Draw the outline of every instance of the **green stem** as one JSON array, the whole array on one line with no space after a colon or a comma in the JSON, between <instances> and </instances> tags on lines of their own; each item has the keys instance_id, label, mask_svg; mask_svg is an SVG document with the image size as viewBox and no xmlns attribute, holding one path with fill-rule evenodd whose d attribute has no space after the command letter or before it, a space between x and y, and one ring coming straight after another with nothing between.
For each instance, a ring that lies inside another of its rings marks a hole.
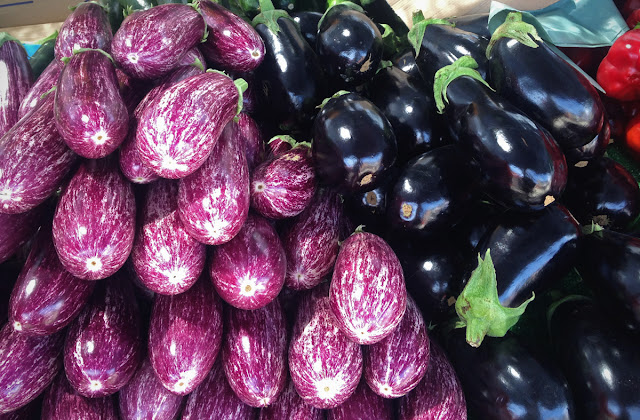
<instances>
[{"instance_id":1,"label":"green stem","mask_svg":"<svg viewBox=\"0 0 640 420\"><path fill-rule=\"evenodd\" d=\"M421 11L419 16L417 15L418 11L414 16L414 24L413 26L407 35L408 42L414 47L416 57L419 53L427 26L433 24L452 26L454 26L453 23L445 19L425 19Z\"/></svg>"},{"instance_id":2,"label":"green stem","mask_svg":"<svg viewBox=\"0 0 640 420\"><path fill-rule=\"evenodd\" d=\"M323 100L320 105L316 106L316 108L322 109L326 104L329 100L351 93L348 91L344 90L340 90L331 96Z\"/></svg>"},{"instance_id":3,"label":"green stem","mask_svg":"<svg viewBox=\"0 0 640 420\"><path fill-rule=\"evenodd\" d=\"M0 48L5 42L12 41L13 41L17 43L22 46L21 42L19 40L8 33L6 32L0 32Z\"/></svg>"},{"instance_id":4,"label":"green stem","mask_svg":"<svg viewBox=\"0 0 640 420\"><path fill-rule=\"evenodd\" d=\"M113 58L110 54L105 51L101 49L82 48L78 48L73 50L73 55L75 55L83 52L94 51L102 53L105 56L113 63L115 64L115 62Z\"/></svg>"},{"instance_id":5,"label":"green stem","mask_svg":"<svg viewBox=\"0 0 640 420\"><path fill-rule=\"evenodd\" d=\"M522 20L522 13L518 12L510 12L506 17L505 22L496 29L492 36L486 51L487 58L489 58L492 50L497 41L503 38L509 38L514 39L526 46L533 48L538 48L538 42L542 43L543 41L538 34L536 28L532 25Z\"/></svg>"},{"instance_id":6,"label":"green stem","mask_svg":"<svg viewBox=\"0 0 640 420\"><path fill-rule=\"evenodd\" d=\"M56 39L58 35L58 31L54 31L52 34L36 42L36 44L41 45L49 41L54 40Z\"/></svg>"},{"instance_id":7,"label":"green stem","mask_svg":"<svg viewBox=\"0 0 640 420\"><path fill-rule=\"evenodd\" d=\"M448 85L454 80L463 76L468 76L478 81L493 90L489 84L485 81L477 70L478 65L475 59L470 56L463 56L450 65L443 67L437 71L434 80L434 97L438 113L442 114L448 102L447 93Z\"/></svg>"}]
</instances>

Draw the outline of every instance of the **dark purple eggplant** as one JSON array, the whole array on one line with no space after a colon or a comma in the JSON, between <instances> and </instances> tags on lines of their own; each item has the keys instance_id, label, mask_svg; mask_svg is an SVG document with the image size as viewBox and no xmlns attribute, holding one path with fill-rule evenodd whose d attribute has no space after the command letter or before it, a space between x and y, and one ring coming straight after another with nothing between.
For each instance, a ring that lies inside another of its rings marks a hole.
<instances>
[{"instance_id":1,"label":"dark purple eggplant","mask_svg":"<svg viewBox=\"0 0 640 420\"><path fill-rule=\"evenodd\" d=\"M265 144L261 130L255 120L250 116L243 112L238 115L238 121L230 123L233 131L233 135L238 136L244 140L246 157L249 170L251 173L257 165L262 162L265 154Z\"/></svg>"},{"instance_id":2,"label":"dark purple eggplant","mask_svg":"<svg viewBox=\"0 0 640 420\"><path fill-rule=\"evenodd\" d=\"M21 102L18 113L19 120L40 104L44 99L44 94L50 91L57 83L64 64L57 60L53 60L45 69L41 75L31 87Z\"/></svg>"},{"instance_id":3,"label":"dark purple eggplant","mask_svg":"<svg viewBox=\"0 0 640 420\"><path fill-rule=\"evenodd\" d=\"M142 357L142 338L140 334L141 324L140 315L131 283L124 273L120 272L104 281L98 282L90 301L69 327L64 347L64 365L67 378L71 384L81 395L91 398L102 397L113 394L127 384L137 370Z\"/></svg>"},{"instance_id":4,"label":"dark purple eggplant","mask_svg":"<svg viewBox=\"0 0 640 420\"><path fill-rule=\"evenodd\" d=\"M128 383L119 391L119 409L121 420L139 420L143 419L164 420L176 420L183 404L184 397L174 394L165 388L156 376L148 359L145 359L136 373Z\"/></svg>"},{"instance_id":5,"label":"dark purple eggplant","mask_svg":"<svg viewBox=\"0 0 640 420\"><path fill-rule=\"evenodd\" d=\"M113 35L108 16L103 7L95 2L79 3L70 15L67 17L60 28L59 33L56 39L54 53L57 60L70 57L74 54L74 50L86 48L93 49L100 49L108 53L111 51L111 46Z\"/></svg>"},{"instance_id":6,"label":"dark purple eggplant","mask_svg":"<svg viewBox=\"0 0 640 420\"><path fill-rule=\"evenodd\" d=\"M407 51L402 53L395 57L392 61L394 67L398 68L409 75L413 80L416 83L426 88L426 85L418 68L417 65L414 54L414 51Z\"/></svg>"},{"instance_id":7,"label":"dark purple eggplant","mask_svg":"<svg viewBox=\"0 0 640 420\"><path fill-rule=\"evenodd\" d=\"M393 402L377 395L369 388L364 380L363 380L352 395L338 407L328 410L327 415L327 420L354 420L358 419L377 420L394 420Z\"/></svg>"},{"instance_id":8,"label":"dark purple eggplant","mask_svg":"<svg viewBox=\"0 0 640 420\"><path fill-rule=\"evenodd\" d=\"M299 396L292 381L288 380L288 385L280 396L270 405L260 409L259 420L281 420L285 419L314 420L325 420L324 411L304 403L303 399Z\"/></svg>"},{"instance_id":9,"label":"dark purple eggplant","mask_svg":"<svg viewBox=\"0 0 640 420\"><path fill-rule=\"evenodd\" d=\"M178 182L170 180L160 180L150 185L145 195L142 207L142 223L138 230L131 254L132 264L142 284L154 292L159 294L174 295L184 292L192 286L200 276L204 268L206 255L205 245L192 238L185 229L178 215Z\"/></svg>"},{"instance_id":10,"label":"dark purple eggplant","mask_svg":"<svg viewBox=\"0 0 640 420\"><path fill-rule=\"evenodd\" d=\"M257 111L259 106L258 102L259 102L257 89L258 87L256 80L255 71L254 73L244 74L243 77L246 81L248 85L246 89L243 93L242 111L249 114L254 115Z\"/></svg>"},{"instance_id":11,"label":"dark purple eggplant","mask_svg":"<svg viewBox=\"0 0 640 420\"><path fill-rule=\"evenodd\" d=\"M318 25L323 14L315 11L298 11L290 14L294 21L296 22L301 33L310 46L315 50L317 44L318 30Z\"/></svg>"},{"instance_id":12,"label":"dark purple eggplant","mask_svg":"<svg viewBox=\"0 0 640 420\"><path fill-rule=\"evenodd\" d=\"M489 72L489 81L498 93L546 129L563 149L571 149L583 146L593 140L601 130L604 122L604 108L596 90L586 77L574 69L569 63L554 52L538 35L534 26L522 21L522 13L512 12L507 15L505 22L494 31L487 52Z\"/></svg>"},{"instance_id":13,"label":"dark purple eggplant","mask_svg":"<svg viewBox=\"0 0 640 420\"><path fill-rule=\"evenodd\" d=\"M38 229L43 212L43 208L37 208L26 212L15 214L10 214L0 213L0 264L6 261L11 257L31 238Z\"/></svg>"},{"instance_id":14,"label":"dark purple eggplant","mask_svg":"<svg viewBox=\"0 0 640 420\"><path fill-rule=\"evenodd\" d=\"M210 259L210 276L217 292L228 304L239 309L252 310L264 307L276 298L284 285L287 262L285 251L276 231L267 220L258 215L250 214L238 234L230 241L217 247L212 250L213 255Z\"/></svg>"},{"instance_id":15,"label":"dark purple eggplant","mask_svg":"<svg viewBox=\"0 0 640 420\"><path fill-rule=\"evenodd\" d=\"M123 266L129 256L134 240L136 207L132 187L119 172L114 159L106 158L101 160L92 160L84 162L78 169L60 197L53 220L52 232L56 250L65 269L75 276L87 280L96 280L105 278L113 274Z\"/></svg>"},{"instance_id":16,"label":"dark purple eggplant","mask_svg":"<svg viewBox=\"0 0 640 420\"><path fill-rule=\"evenodd\" d=\"M491 33L488 27L489 12L484 13L470 14L468 15L451 17L450 20L456 27L476 34L489 40L491 37Z\"/></svg>"},{"instance_id":17,"label":"dark purple eggplant","mask_svg":"<svg viewBox=\"0 0 640 420\"><path fill-rule=\"evenodd\" d=\"M134 12L125 19L113 37L111 52L117 64L127 73L134 77L142 79L153 79L167 74L177 66L184 54L199 43L205 34L206 26L202 16L191 6L180 4L164 4L147 10Z\"/></svg>"},{"instance_id":18,"label":"dark purple eggplant","mask_svg":"<svg viewBox=\"0 0 640 420\"><path fill-rule=\"evenodd\" d=\"M0 87L0 138L6 134L19 120L19 109L22 102L28 93L33 82L33 75L28 60L26 51L20 42L5 32L0 32L0 66L2 66L2 84Z\"/></svg>"},{"instance_id":19,"label":"dark purple eggplant","mask_svg":"<svg viewBox=\"0 0 640 420\"><path fill-rule=\"evenodd\" d=\"M562 368L566 376L572 391L576 410L576 419L635 419L640 413L640 354L637 350L637 336L632 336L605 316L593 302L585 299L576 299L560 303L551 313L549 323L551 337L555 350L554 357Z\"/></svg>"},{"instance_id":20,"label":"dark purple eggplant","mask_svg":"<svg viewBox=\"0 0 640 420\"><path fill-rule=\"evenodd\" d=\"M395 136L391 125L382 112L370 101L355 93L348 93L330 99L317 115L314 125L312 148L313 157L319 181L334 187L343 192L352 193L371 190L380 184L397 157L397 145Z\"/></svg>"},{"instance_id":21,"label":"dark purple eggplant","mask_svg":"<svg viewBox=\"0 0 640 420\"><path fill-rule=\"evenodd\" d=\"M67 175L76 159L76 155L68 148L56 127L54 115L54 94L48 94L42 103L4 135L0 139L0 212L12 214L26 212L41 204L58 189Z\"/></svg>"},{"instance_id":22,"label":"dark purple eggplant","mask_svg":"<svg viewBox=\"0 0 640 420\"><path fill-rule=\"evenodd\" d=\"M152 367L163 386L175 394L186 395L195 389L206 377L218 356L222 340L222 304L208 279L204 276L186 292L172 296L156 295L150 320L148 350Z\"/></svg>"},{"instance_id":23,"label":"dark purple eggplant","mask_svg":"<svg viewBox=\"0 0 640 420\"><path fill-rule=\"evenodd\" d=\"M590 161L596 160L604 155L607 147L611 141L611 128L608 121L605 119L601 131L589 142L583 146L572 149L568 149L563 152L569 166L582 167L587 166Z\"/></svg>"},{"instance_id":24,"label":"dark purple eggplant","mask_svg":"<svg viewBox=\"0 0 640 420\"><path fill-rule=\"evenodd\" d=\"M316 45L317 52L327 76L332 80L335 86L357 86L367 81L373 77L378 69L382 59L383 45L382 35L374 22L364 13L363 9L354 3L347 2L337 4L327 9L319 23Z\"/></svg>"},{"instance_id":25,"label":"dark purple eggplant","mask_svg":"<svg viewBox=\"0 0 640 420\"><path fill-rule=\"evenodd\" d=\"M44 394L44 399L42 405L42 413L41 420L119 420L112 395L100 398L88 398L77 393L67 379L64 373L60 373L56 378Z\"/></svg>"}]
</instances>

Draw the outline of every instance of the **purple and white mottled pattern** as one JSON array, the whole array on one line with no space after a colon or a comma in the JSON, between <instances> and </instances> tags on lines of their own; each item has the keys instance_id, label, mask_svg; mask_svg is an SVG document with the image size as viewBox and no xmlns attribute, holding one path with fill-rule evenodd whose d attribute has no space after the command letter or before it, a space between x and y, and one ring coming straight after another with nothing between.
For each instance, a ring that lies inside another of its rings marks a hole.
<instances>
[{"instance_id":1,"label":"purple and white mottled pattern","mask_svg":"<svg viewBox=\"0 0 640 420\"><path fill-rule=\"evenodd\" d=\"M122 420L173 420L177 418L183 403L184 397L169 392L159 381L154 372L148 359L145 359L136 373L126 386L121 389L119 393L119 400L120 416Z\"/></svg>"},{"instance_id":2,"label":"purple and white mottled pattern","mask_svg":"<svg viewBox=\"0 0 640 420\"><path fill-rule=\"evenodd\" d=\"M95 159L104 157L116 150L126 137L129 127L129 112L120 93L120 88L114 66L110 59L99 51L85 51L73 55L61 72L55 93L55 114L56 126L70 148L79 155L86 158Z\"/></svg>"},{"instance_id":3,"label":"purple and white mottled pattern","mask_svg":"<svg viewBox=\"0 0 640 420\"><path fill-rule=\"evenodd\" d=\"M136 135L136 146L144 163L162 177L175 179L184 177L194 172L207 160L227 123L233 119L237 110L239 93L232 79L220 73L209 72L180 81L167 89L147 103L138 120Z\"/></svg>"},{"instance_id":4,"label":"purple and white mottled pattern","mask_svg":"<svg viewBox=\"0 0 640 420\"><path fill-rule=\"evenodd\" d=\"M113 36L111 27L106 13L102 6L95 3L81 3L68 16L60 28L56 41L54 49L55 59L60 60L63 58L72 56L74 50L82 48L101 49L108 53L111 51L111 44Z\"/></svg>"},{"instance_id":5,"label":"purple and white mottled pattern","mask_svg":"<svg viewBox=\"0 0 640 420\"><path fill-rule=\"evenodd\" d=\"M238 397L246 404L256 407L265 407L274 402L283 391L286 385L287 375L287 325L284 313L278 299L261 308L250 311L228 307L226 312L225 337L223 345L222 357L223 367L229 384Z\"/></svg>"},{"instance_id":6,"label":"purple and white mottled pattern","mask_svg":"<svg viewBox=\"0 0 640 420\"><path fill-rule=\"evenodd\" d=\"M0 138L15 125L19 119L19 109L33 82L33 76L26 52L23 46L18 42L11 40L0 39Z\"/></svg>"},{"instance_id":7,"label":"purple and white mottled pattern","mask_svg":"<svg viewBox=\"0 0 640 420\"><path fill-rule=\"evenodd\" d=\"M262 133L254 118L243 112L238 115L238 121L230 123L232 129L237 132L233 135L237 135L244 140L247 162L250 172L263 160L265 152L265 145ZM230 129L229 124L225 129L225 131Z\"/></svg>"},{"instance_id":8,"label":"purple and white mottled pattern","mask_svg":"<svg viewBox=\"0 0 640 420\"><path fill-rule=\"evenodd\" d=\"M38 398L30 403L14 411L4 414L0 414L0 420L31 420L37 418L37 414L40 410L40 406Z\"/></svg>"},{"instance_id":9,"label":"purple and white mottled pattern","mask_svg":"<svg viewBox=\"0 0 640 420\"><path fill-rule=\"evenodd\" d=\"M92 398L102 397L113 394L126 385L136 371L140 363L143 349L140 333L140 315L130 280L121 272L110 278L97 283L96 288L89 303L69 327L64 348L64 364L67 377L72 385L81 395Z\"/></svg>"},{"instance_id":10,"label":"purple and white mottled pattern","mask_svg":"<svg viewBox=\"0 0 640 420\"><path fill-rule=\"evenodd\" d=\"M197 66L198 62L206 68L206 63L205 58L198 46L194 46L183 54L177 66L177 68L184 66ZM204 73L204 70L200 71Z\"/></svg>"},{"instance_id":11,"label":"purple and white mottled pattern","mask_svg":"<svg viewBox=\"0 0 640 420\"><path fill-rule=\"evenodd\" d=\"M267 142L269 150L269 154L277 156L286 152L292 149L292 144L284 140L282 136L275 136Z\"/></svg>"},{"instance_id":12,"label":"purple and white mottled pattern","mask_svg":"<svg viewBox=\"0 0 640 420\"><path fill-rule=\"evenodd\" d=\"M221 346L223 331L223 307L209 280L203 276L197 283L184 293L172 296L156 295L152 310L149 331L148 351L152 367L163 386L176 395L186 395L191 392L204 380L211 369L218 355Z\"/></svg>"},{"instance_id":13,"label":"purple and white mottled pattern","mask_svg":"<svg viewBox=\"0 0 640 420\"><path fill-rule=\"evenodd\" d=\"M118 170L113 159L107 159L87 161L81 165L60 197L53 220L52 232L57 252L64 267L74 276L87 280L98 280L112 275L122 267L128 258L134 242L136 209L135 200L131 184L125 180Z\"/></svg>"},{"instance_id":14,"label":"purple and white mottled pattern","mask_svg":"<svg viewBox=\"0 0 640 420\"><path fill-rule=\"evenodd\" d=\"M304 403L303 399L298 395L292 381L288 380L288 385L280 396L269 407L263 407L260 411L259 420L325 420L324 411L311 406Z\"/></svg>"},{"instance_id":15,"label":"purple and white mottled pattern","mask_svg":"<svg viewBox=\"0 0 640 420\"><path fill-rule=\"evenodd\" d=\"M363 348L364 360L364 378L371 389L377 394L385 398L397 398L406 394L416 387L425 374L429 363L430 343L424 320L420 311L412 298L408 297L407 308L402 320L396 329L382 341Z\"/></svg>"},{"instance_id":16,"label":"purple and white mottled pattern","mask_svg":"<svg viewBox=\"0 0 640 420\"><path fill-rule=\"evenodd\" d=\"M250 202L249 189L249 172L245 156L244 145L237 136L224 136L216 144L208 160L194 173L180 180L178 196L178 207L179 215L186 229L196 240L209 245L219 245L229 241L240 231L248 215Z\"/></svg>"},{"instance_id":17,"label":"purple and white mottled pattern","mask_svg":"<svg viewBox=\"0 0 640 420\"><path fill-rule=\"evenodd\" d=\"M453 368L442 349L432 342L430 360L426 375L414 390L399 400L398 407L398 420L467 420L467 412L464 392Z\"/></svg>"},{"instance_id":18,"label":"purple and white mottled pattern","mask_svg":"<svg viewBox=\"0 0 640 420\"><path fill-rule=\"evenodd\" d=\"M168 73L177 66L184 54L200 42L205 32L205 24L201 15L191 6L180 4L164 4L147 10L134 12L125 19L115 34L111 45L112 55L119 67L132 76L141 79L150 79L159 77Z\"/></svg>"},{"instance_id":19,"label":"purple and white mottled pattern","mask_svg":"<svg viewBox=\"0 0 640 420\"><path fill-rule=\"evenodd\" d=\"M283 287L286 268L286 259L284 250L276 231L267 220L257 214L250 214L239 233L230 241L217 247L213 248L210 263L210 275L217 292L228 304L240 309L251 310L261 308L275 299Z\"/></svg>"},{"instance_id":20,"label":"purple and white mottled pattern","mask_svg":"<svg viewBox=\"0 0 640 420\"><path fill-rule=\"evenodd\" d=\"M32 110L44 100L43 95L52 89L57 83L61 72L64 66L59 60L52 60L39 77L31 87L21 102L18 112L19 119L23 117Z\"/></svg>"},{"instance_id":21,"label":"purple and white mottled pattern","mask_svg":"<svg viewBox=\"0 0 640 420\"><path fill-rule=\"evenodd\" d=\"M258 415L259 410L243 403L236 395L229 385L226 378L220 362L217 362L205 380L189 396L183 413L182 420L202 420L206 419L227 420L256 420Z\"/></svg>"},{"instance_id":22,"label":"purple and white mottled pattern","mask_svg":"<svg viewBox=\"0 0 640 420\"><path fill-rule=\"evenodd\" d=\"M312 199L315 191L315 173L310 148L305 145L299 145L288 151L279 155L273 155L255 168L251 180L251 206L262 215L274 219L281 219L295 216L299 214L308 206Z\"/></svg>"},{"instance_id":23,"label":"purple and white mottled pattern","mask_svg":"<svg viewBox=\"0 0 640 420\"><path fill-rule=\"evenodd\" d=\"M64 336L60 333L41 337L31 336L15 331L10 324L5 324L0 331L0 414L8 413L28 404L44 391L61 369L62 365L61 353Z\"/></svg>"},{"instance_id":24,"label":"purple and white mottled pattern","mask_svg":"<svg viewBox=\"0 0 640 420\"><path fill-rule=\"evenodd\" d=\"M44 399L42 405L42 415L41 420L119 420L115 407L114 401L112 396L97 398L88 398L78 394L68 381L63 371L56 378L44 394Z\"/></svg>"},{"instance_id":25,"label":"purple and white mottled pattern","mask_svg":"<svg viewBox=\"0 0 640 420\"><path fill-rule=\"evenodd\" d=\"M32 237L40 225L40 220L43 212L41 207L23 213L13 214L8 214L0 213L0 263L6 261L18 251L20 247Z\"/></svg>"},{"instance_id":26,"label":"purple and white mottled pattern","mask_svg":"<svg viewBox=\"0 0 640 420\"><path fill-rule=\"evenodd\" d=\"M214 67L237 72L250 72L256 69L263 60L265 52L264 44L260 36L250 24L222 6L209 0L202 0L198 2L200 11L208 27L208 35L206 40L201 46L203 54Z\"/></svg>"},{"instance_id":27,"label":"purple and white mottled pattern","mask_svg":"<svg viewBox=\"0 0 640 420\"><path fill-rule=\"evenodd\" d=\"M343 403L337 407L328 411L327 420L394 420L393 402L377 395L368 387L364 380L362 380L355 392Z\"/></svg>"},{"instance_id":28,"label":"purple and white mottled pattern","mask_svg":"<svg viewBox=\"0 0 640 420\"><path fill-rule=\"evenodd\" d=\"M323 283L311 291L304 292L300 301L289 349L289 361L290 375L298 393L307 404L323 409L334 408L340 405L352 395L361 379L363 366L363 358L360 346L350 340L337 327L329 305L328 284Z\"/></svg>"},{"instance_id":29,"label":"purple and white mottled pattern","mask_svg":"<svg viewBox=\"0 0 640 420\"><path fill-rule=\"evenodd\" d=\"M139 229L132 250L131 257L134 268L144 286L157 293L169 295L173 295L184 292L194 284L201 274L205 264L206 252L205 245L195 240L188 234L178 216L177 207L178 181L161 179L150 185L143 200L142 215L142 225Z\"/></svg>"},{"instance_id":30,"label":"purple and white mottled pattern","mask_svg":"<svg viewBox=\"0 0 640 420\"><path fill-rule=\"evenodd\" d=\"M330 290L330 305L340 330L356 343L366 345L377 343L392 333L401 321L406 309L407 294L401 264L390 246L379 236L365 232L360 232L352 235L343 242L335 264Z\"/></svg>"},{"instance_id":31,"label":"purple and white mottled pattern","mask_svg":"<svg viewBox=\"0 0 640 420\"><path fill-rule=\"evenodd\" d=\"M71 168L77 156L70 150L57 130L54 117L54 94L49 94L29 115L22 119L0 139L0 212L12 214L25 212L32 209L43 202L56 191Z\"/></svg>"},{"instance_id":32,"label":"purple and white mottled pattern","mask_svg":"<svg viewBox=\"0 0 640 420\"><path fill-rule=\"evenodd\" d=\"M39 335L48 335L58 332L72 321L80 312L88 300L94 288L94 283L78 279L66 271L60 262L54 247L49 227L45 225L39 232L33 244L26 262L22 269L11 294L9 316L10 322L14 329L28 334Z\"/></svg>"},{"instance_id":33,"label":"purple and white mottled pattern","mask_svg":"<svg viewBox=\"0 0 640 420\"><path fill-rule=\"evenodd\" d=\"M343 219L343 205L340 197L335 193L327 189L318 191L308 207L292 221L292 223L282 236L283 245L287 256L287 272L285 280L286 286L295 290L311 289L316 286L331 272L339 250L340 227Z\"/></svg>"},{"instance_id":34,"label":"purple and white mottled pattern","mask_svg":"<svg viewBox=\"0 0 640 420\"><path fill-rule=\"evenodd\" d=\"M133 78L123 71L116 67L116 73L122 98L130 114L134 111L138 104L155 85L153 82L144 80L136 79Z\"/></svg>"}]
</instances>

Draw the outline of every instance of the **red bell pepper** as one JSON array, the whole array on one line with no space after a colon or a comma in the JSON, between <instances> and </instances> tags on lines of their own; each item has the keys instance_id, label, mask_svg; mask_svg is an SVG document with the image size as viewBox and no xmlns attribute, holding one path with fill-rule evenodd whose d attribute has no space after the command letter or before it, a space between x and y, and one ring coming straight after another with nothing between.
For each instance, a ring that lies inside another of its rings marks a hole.
<instances>
[{"instance_id":1,"label":"red bell pepper","mask_svg":"<svg viewBox=\"0 0 640 420\"><path fill-rule=\"evenodd\" d=\"M633 118L629 122L626 129L625 138L625 142L627 146L633 153L636 158L640 155L640 113Z\"/></svg>"},{"instance_id":2,"label":"red bell pepper","mask_svg":"<svg viewBox=\"0 0 640 420\"><path fill-rule=\"evenodd\" d=\"M636 28L628 31L621 36L614 42L609 51L598 67L597 77L597 81L609 96L622 101L631 101L640 99L640 29Z\"/></svg>"}]
</instances>

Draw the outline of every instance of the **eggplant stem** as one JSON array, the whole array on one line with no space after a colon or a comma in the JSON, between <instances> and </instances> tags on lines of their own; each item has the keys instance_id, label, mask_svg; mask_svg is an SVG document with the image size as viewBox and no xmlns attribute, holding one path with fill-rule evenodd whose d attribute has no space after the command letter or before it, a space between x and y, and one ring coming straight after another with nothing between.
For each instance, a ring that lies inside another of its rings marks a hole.
<instances>
[{"instance_id":1,"label":"eggplant stem","mask_svg":"<svg viewBox=\"0 0 640 420\"><path fill-rule=\"evenodd\" d=\"M512 38L525 45L532 48L538 48L538 42L542 43L543 41L534 26L522 20L522 13L518 12L510 12L507 16L504 23L496 29L491 38L486 51L486 57L489 58L492 50L497 41L503 38Z\"/></svg>"},{"instance_id":2,"label":"eggplant stem","mask_svg":"<svg viewBox=\"0 0 640 420\"><path fill-rule=\"evenodd\" d=\"M450 65L443 67L436 72L434 79L434 97L438 113L442 114L448 102L447 93L448 86L451 82L459 77L466 76L470 77L478 81L490 89L494 90L482 77L477 70L478 65L475 59L470 56L463 56Z\"/></svg>"}]
</instances>

